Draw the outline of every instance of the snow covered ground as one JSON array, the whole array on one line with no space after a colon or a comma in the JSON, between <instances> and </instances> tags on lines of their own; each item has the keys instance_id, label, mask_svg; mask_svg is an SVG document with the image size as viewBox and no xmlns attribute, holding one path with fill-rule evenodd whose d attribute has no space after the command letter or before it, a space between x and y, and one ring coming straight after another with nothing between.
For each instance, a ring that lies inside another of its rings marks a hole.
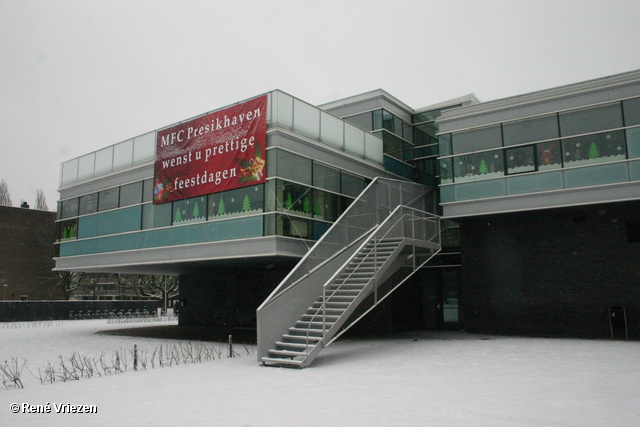
<instances>
[{"instance_id":1,"label":"snow covered ground","mask_svg":"<svg viewBox=\"0 0 640 427\"><path fill-rule=\"evenodd\" d=\"M640 426L640 343L623 341L500 337L459 333L419 331L378 339L343 341L328 347L310 367L303 370L263 367L256 362L255 348L239 349L240 357L138 371L43 385L26 371L23 375L24 389L0 389L0 424L15 426L118 426L122 425L153 426L207 425L223 426ZM132 324L107 324L106 320L59 321L49 326L10 328L0 326L0 362L15 356L26 359L31 370L72 352L93 356L137 345L141 349L152 349L167 340L94 334L102 329L131 328ZM96 405L97 413L85 414L33 413L11 413L11 403L39 405L56 404Z\"/></svg>"}]
</instances>

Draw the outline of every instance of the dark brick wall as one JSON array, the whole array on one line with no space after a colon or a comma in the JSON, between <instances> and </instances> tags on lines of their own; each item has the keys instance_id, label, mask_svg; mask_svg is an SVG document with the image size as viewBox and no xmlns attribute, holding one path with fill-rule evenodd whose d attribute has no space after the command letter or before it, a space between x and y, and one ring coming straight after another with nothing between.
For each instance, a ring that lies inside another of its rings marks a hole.
<instances>
[{"instance_id":1,"label":"dark brick wall","mask_svg":"<svg viewBox=\"0 0 640 427\"><path fill-rule=\"evenodd\" d=\"M54 230L55 212L42 211L31 209L0 206L0 299L6 294L6 300L19 300L21 295L26 295L29 300L43 300L62 299L66 297L58 285L58 275L53 272ZM5 290L4 284L8 284Z\"/></svg>"},{"instance_id":2,"label":"dark brick wall","mask_svg":"<svg viewBox=\"0 0 640 427\"><path fill-rule=\"evenodd\" d=\"M465 330L472 332L550 336L591 337L610 337L609 306L625 306L630 338L640 339L640 243L633 238L633 223L640 219L640 202L623 203L489 216L461 219L462 274L461 279L462 304Z\"/></svg>"}]
</instances>

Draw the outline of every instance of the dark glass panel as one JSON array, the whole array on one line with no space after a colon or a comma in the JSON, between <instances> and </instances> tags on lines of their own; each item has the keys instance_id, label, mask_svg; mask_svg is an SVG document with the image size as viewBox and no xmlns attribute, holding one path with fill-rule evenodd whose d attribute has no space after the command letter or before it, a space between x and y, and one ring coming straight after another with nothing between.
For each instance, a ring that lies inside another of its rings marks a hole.
<instances>
[{"instance_id":1,"label":"dark glass panel","mask_svg":"<svg viewBox=\"0 0 640 427\"><path fill-rule=\"evenodd\" d=\"M389 112L385 110L382 110L382 128L388 130L392 132L394 132L394 115Z\"/></svg>"},{"instance_id":2,"label":"dark glass panel","mask_svg":"<svg viewBox=\"0 0 640 427\"><path fill-rule=\"evenodd\" d=\"M143 182L143 202L151 202L153 198L153 179L148 179L144 181Z\"/></svg>"},{"instance_id":3,"label":"dark glass panel","mask_svg":"<svg viewBox=\"0 0 640 427\"><path fill-rule=\"evenodd\" d=\"M336 169L314 162L313 167L313 185L328 190L336 192L340 192L340 171Z\"/></svg>"},{"instance_id":4,"label":"dark glass panel","mask_svg":"<svg viewBox=\"0 0 640 427\"><path fill-rule=\"evenodd\" d=\"M474 180L485 178L501 176L504 171L503 154L502 150L478 153L454 157L454 167L455 181L458 182Z\"/></svg>"},{"instance_id":5,"label":"dark glass panel","mask_svg":"<svg viewBox=\"0 0 640 427\"><path fill-rule=\"evenodd\" d=\"M373 130L373 120L371 111L364 113L344 118L344 120L357 126L368 131Z\"/></svg>"},{"instance_id":6,"label":"dark glass panel","mask_svg":"<svg viewBox=\"0 0 640 427\"><path fill-rule=\"evenodd\" d=\"M373 118L373 130L379 130L383 128L383 110L379 109L381 110L376 110L372 112Z\"/></svg>"},{"instance_id":7,"label":"dark glass panel","mask_svg":"<svg viewBox=\"0 0 640 427\"><path fill-rule=\"evenodd\" d=\"M450 133L448 134L443 134L438 136L439 155L442 156L451 155L452 153L451 140L451 135Z\"/></svg>"},{"instance_id":8,"label":"dark glass panel","mask_svg":"<svg viewBox=\"0 0 640 427\"><path fill-rule=\"evenodd\" d=\"M122 186L120 190L120 201L119 206L122 207L141 203L143 194L143 181L139 181L133 183Z\"/></svg>"},{"instance_id":9,"label":"dark glass panel","mask_svg":"<svg viewBox=\"0 0 640 427\"><path fill-rule=\"evenodd\" d=\"M73 217L78 215L79 209L79 198L74 198L62 201L62 205L61 218L68 218Z\"/></svg>"},{"instance_id":10,"label":"dark glass panel","mask_svg":"<svg viewBox=\"0 0 640 427\"><path fill-rule=\"evenodd\" d=\"M218 193L208 195L209 213L209 219L212 220L230 216L249 215L264 212L264 185L255 185Z\"/></svg>"},{"instance_id":11,"label":"dark glass panel","mask_svg":"<svg viewBox=\"0 0 640 427\"><path fill-rule=\"evenodd\" d=\"M440 158L439 162L440 184L453 183L453 173L452 158L446 158L441 160Z\"/></svg>"},{"instance_id":12,"label":"dark glass panel","mask_svg":"<svg viewBox=\"0 0 640 427\"><path fill-rule=\"evenodd\" d=\"M535 171L536 169L534 150L534 146L528 146L524 147L519 147L505 150L507 166L507 173L512 174Z\"/></svg>"},{"instance_id":13,"label":"dark glass panel","mask_svg":"<svg viewBox=\"0 0 640 427\"><path fill-rule=\"evenodd\" d=\"M277 176L286 179L306 184L312 184L312 160L283 150L277 150L277 154L278 158L277 163L278 170L277 171Z\"/></svg>"},{"instance_id":14,"label":"dark glass panel","mask_svg":"<svg viewBox=\"0 0 640 427\"><path fill-rule=\"evenodd\" d=\"M81 196L79 200L79 214L84 215L93 213L97 212L98 208L98 193L93 193L87 195Z\"/></svg>"},{"instance_id":15,"label":"dark glass panel","mask_svg":"<svg viewBox=\"0 0 640 427\"><path fill-rule=\"evenodd\" d=\"M117 188L113 188L99 192L99 211L105 211L103 210L113 209L118 207L119 197L119 187L115 187Z\"/></svg>"},{"instance_id":16,"label":"dark glass panel","mask_svg":"<svg viewBox=\"0 0 640 427\"><path fill-rule=\"evenodd\" d=\"M60 240L63 241L68 240L72 240L77 238L78 229L77 225L78 223L76 218L72 220L64 221L58 223L59 230L58 228L58 235Z\"/></svg>"},{"instance_id":17,"label":"dark glass panel","mask_svg":"<svg viewBox=\"0 0 640 427\"><path fill-rule=\"evenodd\" d=\"M625 126L631 126L640 125L640 98L636 98L623 101L623 105Z\"/></svg>"},{"instance_id":18,"label":"dark glass panel","mask_svg":"<svg viewBox=\"0 0 640 427\"><path fill-rule=\"evenodd\" d=\"M577 166L585 164L600 163L626 159L625 140L623 131L613 131L567 139L562 141L564 167Z\"/></svg>"},{"instance_id":19,"label":"dark glass panel","mask_svg":"<svg viewBox=\"0 0 640 427\"><path fill-rule=\"evenodd\" d=\"M207 196L200 196L173 202L173 225L177 224L206 221L207 212Z\"/></svg>"},{"instance_id":20,"label":"dark glass panel","mask_svg":"<svg viewBox=\"0 0 640 427\"><path fill-rule=\"evenodd\" d=\"M318 190L314 190L313 195L313 214L314 218L330 221L334 221L343 213L345 204L345 198L342 196Z\"/></svg>"},{"instance_id":21,"label":"dark glass panel","mask_svg":"<svg viewBox=\"0 0 640 427\"><path fill-rule=\"evenodd\" d=\"M562 167L562 156L560 148L560 141L551 141L548 142L536 144L537 158L538 170L542 171L543 170L556 169Z\"/></svg>"},{"instance_id":22,"label":"dark glass panel","mask_svg":"<svg viewBox=\"0 0 640 427\"><path fill-rule=\"evenodd\" d=\"M567 136L581 134L622 127L622 113L620 103L604 106L559 114L560 128L562 136Z\"/></svg>"},{"instance_id":23,"label":"dark glass panel","mask_svg":"<svg viewBox=\"0 0 640 427\"><path fill-rule=\"evenodd\" d=\"M534 119L509 123L505 123L503 126L504 146L508 146L531 142L557 138L558 136L558 123L557 116L553 115Z\"/></svg>"},{"instance_id":24,"label":"dark glass panel","mask_svg":"<svg viewBox=\"0 0 640 427\"><path fill-rule=\"evenodd\" d=\"M342 172L341 183L342 189L341 193L349 196L356 197L364 190L365 186L365 182L364 178L360 177L344 172Z\"/></svg>"},{"instance_id":25,"label":"dark glass panel","mask_svg":"<svg viewBox=\"0 0 640 427\"><path fill-rule=\"evenodd\" d=\"M463 153L483 150L502 146L501 126L491 126L458 133L454 133L452 136L452 143L453 153Z\"/></svg>"}]
</instances>

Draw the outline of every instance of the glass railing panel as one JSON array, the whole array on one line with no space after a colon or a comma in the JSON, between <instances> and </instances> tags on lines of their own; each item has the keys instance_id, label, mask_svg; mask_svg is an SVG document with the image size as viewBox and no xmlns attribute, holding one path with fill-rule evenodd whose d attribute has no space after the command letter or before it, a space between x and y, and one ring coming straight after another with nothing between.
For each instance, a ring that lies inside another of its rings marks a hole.
<instances>
[{"instance_id":1,"label":"glass railing panel","mask_svg":"<svg viewBox=\"0 0 640 427\"><path fill-rule=\"evenodd\" d=\"M317 140L320 139L320 110L298 99L294 99L294 112L293 110L294 124L293 129L298 132Z\"/></svg>"},{"instance_id":2,"label":"glass railing panel","mask_svg":"<svg viewBox=\"0 0 640 427\"><path fill-rule=\"evenodd\" d=\"M62 164L61 181L61 185L66 185L77 181L78 177L78 158L71 160L66 162Z\"/></svg>"},{"instance_id":3,"label":"glass railing panel","mask_svg":"<svg viewBox=\"0 0 640 427\"><path fill-rule=\"evenodd\" d=\"M345 129L345 151L349 152L358 156L364 157L365 153L364 146L365 146L364 131L348 123L344 123Z\"/></svg>"},{"instance_id":4,"label":"glass railing panel","mask_svg":"<svg viewBox=\"0 0 640 427\"><path fill-rule=\"evenodd\" d=\"M82 180L90 178L94 176L95 157L95 153L90 153L79 158L78 165L78 180Z\"/></svg>"},{"instance_id":5,"label":"glass railing panel","mask_svg":"<svg viewBox=\"0 0 640 427\"><path fill-rule=\"evenodd\" d=\"M155 158L156 139L156 132L154 131L134 138L133 147L133 164L145 161L152 160Z\"/></svg>"},{"instance_id":6,"label":"glass railing panel","mask_svg":"<svg viewBox=\"0 0 640 427\"><path fill-rule=\"evenodd\" d=\"M128 140L117 144L114 146L113 165L114 170L126 167L131 165L133 161L133 140Z\"/></svg>"},{"instance_id":7,"label":"glass railing panel","mask_svg":"<svg viewBox=\"0 0 640 427\"><path fill-rule=\"evenodd\" d=\"M340 149L344 149L344 122L338 118L325 112L321 112L321 129L320 139L327 144Z\"/></svg>"},{"instance_id":8,"label":"glass railing panel","mask_svg":"<svg viewBox=\"0 0 640 427\"><path fill-rule=\"evenodd\" d=\"M96 152L96 159L95 174L99 175L111 172L113 169L113 146L109 146Z\"/></svg>"}]
</instances>

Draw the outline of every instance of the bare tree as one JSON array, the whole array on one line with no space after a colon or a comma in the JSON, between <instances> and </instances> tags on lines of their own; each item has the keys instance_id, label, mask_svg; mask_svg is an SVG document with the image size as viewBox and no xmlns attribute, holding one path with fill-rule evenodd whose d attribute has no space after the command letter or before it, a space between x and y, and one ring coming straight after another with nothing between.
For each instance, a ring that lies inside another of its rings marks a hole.
<instances>
[{"instance_id":1,"label":"bare tree","mask_svg":"<svg viewBox=\"0 0 640 427\"><path fill-rule=\"evenodd\" d=\"M169 300L178 296L179 284L179 280L178 276L162 275L139 275L135 283L134 288L137 295L141 297L163 301L164 310L167 311L167 305Z\"/></svg>"},{"instance_id":2,"label":"bare tree","mask_svg":"<svg viewBox=\"0 0 640 427\"><path fill-rule=\"evenodd\" d=\"M6 181L3 178L0 182L0 205L5 206L12 206L12 202Z\"/></svg>"},{"instance_id":3,"label":"bare tree","mask_svg":"<svg viewBox=\"0 0 640 427\"><path fill-rule=\"evenodd\" d=\"M46 198L43 190L39 188L36 191L36 204L35 209L40 210L48 211L49 209L46 202Z\"/></svg>"},{"instance_id":4,"label":"bare tree","mask_svg":"<svg viewBox=\"0 0 640 427\"><path fill-rule=\"evenodd\" d=\"M86 273L81 272L59 271L58 274L60 278L59 284L65 294L66 298L69 299L74 291L80 286L81 286L85 277Z\"/></svg>"}]
</instances>

